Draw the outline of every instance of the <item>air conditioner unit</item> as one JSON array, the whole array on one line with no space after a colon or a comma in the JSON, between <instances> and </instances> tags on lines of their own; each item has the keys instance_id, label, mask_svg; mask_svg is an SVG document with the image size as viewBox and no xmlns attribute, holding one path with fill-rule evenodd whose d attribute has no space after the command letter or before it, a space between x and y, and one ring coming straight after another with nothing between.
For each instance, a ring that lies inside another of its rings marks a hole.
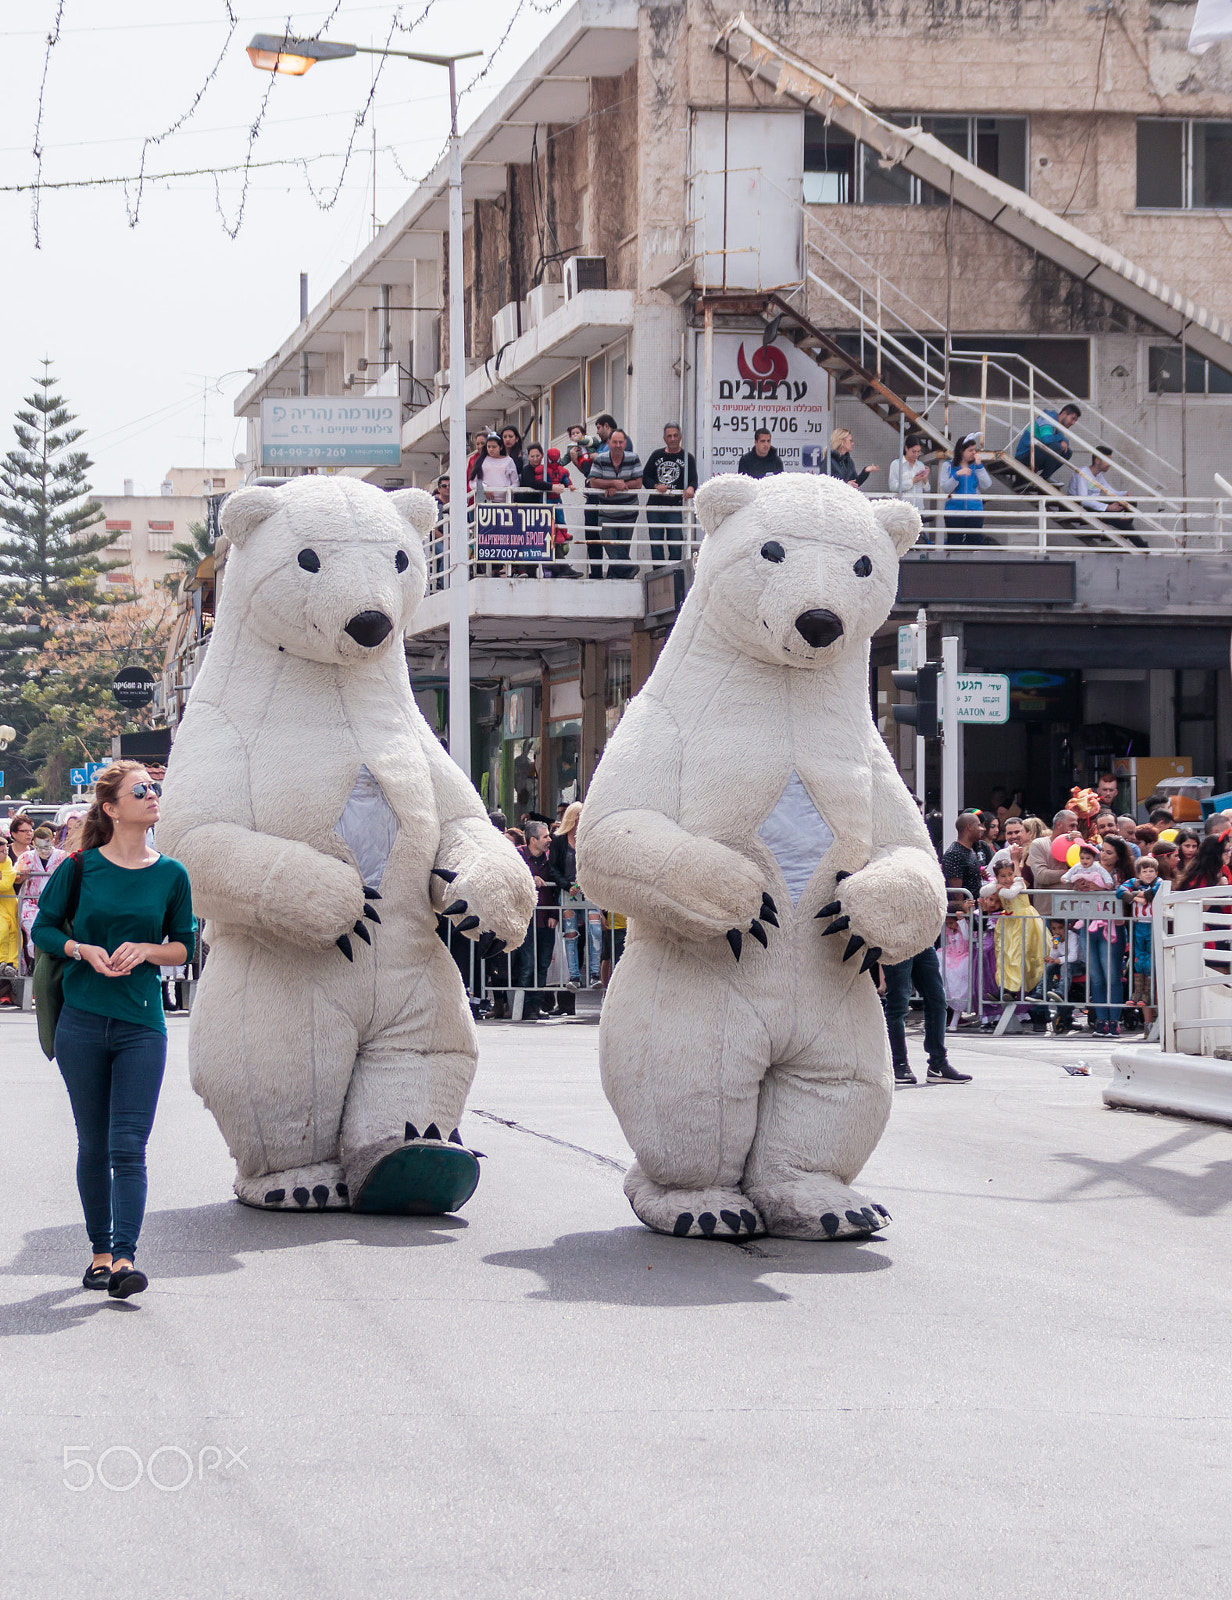
<instances>
[{"instance_id":1,"label":"air conditioner unit","mask_svg":"<svg viewBox=\"0 0 1232 1600\"><path fill-rule=\"evenodd\" d=\"M510 302L499 309L492 319L492 341L493 353L497 352L520 336L522 329L522 302Z\"/></svg>"},{"instance_id":2,"label":"air conditioner unit","mask_svg":"<svg viewBox=\"0 0 1232 1600\"><path fill-rule=\"evenodd\" d=\"M605 290L607 285L606 258L597 256L576 256L567 259L564 264L564 280L565 296L567 300L586 290Z\"/></svg>"},{"instance_id":3,"label":"air conditioner unit","mask_svg":"<svg viewBox=\"0 0 1232 1600\"><path fill-rule=\"evenodd\" d=\"M540 284L530 290L525 303L526 307L525 325L527 329L539 326L547 316L564 304L565 296L565 288L563 284Z\"/></svg>"}]
</instances>

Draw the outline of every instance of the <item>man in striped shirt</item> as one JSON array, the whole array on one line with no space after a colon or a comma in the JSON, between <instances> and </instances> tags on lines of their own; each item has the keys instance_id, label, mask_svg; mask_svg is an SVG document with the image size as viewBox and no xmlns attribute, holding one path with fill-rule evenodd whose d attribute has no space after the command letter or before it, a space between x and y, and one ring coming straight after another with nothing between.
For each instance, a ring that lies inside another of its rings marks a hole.
<instances>
[{"instance_id":1,"label":"man in striped shirt","mask_svg":"<svg viewBox=\"0 0 1232 1600\"><path fill-rule=\"evenodd\" d=\"M609 437L607 450L596 456L591 465L588 481L589 496L599 500L599 514L603 541L608 557L607 577L612 578L635 578L639 568L629 564L631 534L640 513L637 491L642 487L642 464L636 453L627 447L627 438L622 429L614 429Z\"/></svg>"}]
</instances>

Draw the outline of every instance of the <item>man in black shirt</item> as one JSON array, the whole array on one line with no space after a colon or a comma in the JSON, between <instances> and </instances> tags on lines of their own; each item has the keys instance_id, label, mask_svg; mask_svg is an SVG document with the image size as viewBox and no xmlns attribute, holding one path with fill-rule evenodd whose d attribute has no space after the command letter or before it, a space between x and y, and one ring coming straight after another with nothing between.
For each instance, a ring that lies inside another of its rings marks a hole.
<instances>
[{"instance_id":1,"label":"man in black shirt","mask_svg":"<svg viewBox=\"0 0 1232 1600\"><path fill-rule=\"evenodd\" d=\"M942 858L942 871L947 887L964 889L976 901L980 898L982 877L979 858L974 848L985 831L978 816L970 812L965 812L958 817L956 824L956 842L949 847Z\"/></svg>"},{"instance_id":2,"label":"man in black shirt","mask_svg":"<svg viewBox=\"0 0 1232 1600\"><path fill-rule=\"evenodd\" d=\"M668 424L663 431L664 446L653 451L644 463L642 475L643 486L650 490L647 502L647 515L652 563L679 562L682 557L681 531L684 505L692 500L698 486L698 476L694 456L682 449L682 431L677 424ZM676 542L667 544L670 529Z\"/></svg>"},{"instance_id":3,"label":"man in black shirt","mask_svg":"<svg viewBox=\"0 0 1232 1600\"><path fill-rule=\"evenodd\" d=\"M770 475L782 473L784 469L777 451L772 446L770 430L762 428L755 431L753 449L740 458L737 469L739 474L758 479Z\"/></svg>"}]
</instances>

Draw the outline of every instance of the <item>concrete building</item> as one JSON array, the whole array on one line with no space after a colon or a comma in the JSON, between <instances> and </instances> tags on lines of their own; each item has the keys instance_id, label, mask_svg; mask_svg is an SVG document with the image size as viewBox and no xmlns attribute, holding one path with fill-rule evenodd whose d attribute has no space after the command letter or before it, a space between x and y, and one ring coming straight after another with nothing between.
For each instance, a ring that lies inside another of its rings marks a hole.
<instances>
[{"instance_id":1,"label":"concrete building","mask_svg":"<svg viewBox=\"0 0 1232 1600\"><path fill-rule=\"evenodd\" d=\"M191 541L189 526L193 523L208 523L210 498L224 495L243 484L244 470L235 468L172 468L166 473L159 496L131 494L132 482L127 480L123 496L96 495L106 529L115 536L104 552L105 558L123 562L104 576L104 584L117 589L150 589L178 568L167 557L174 544Z\"/></svg>"},{"instance_id":2,"label":"concrete building","mask_svg":"<svg viewBox=\"0 0 1232 1600\"><path fill-rule=\"evenodd\" d=\"M561 444L568 423L614 412L644 456L678 420L702 471L731 470L759 422L772 427L789 470L818 470L833 426L852 431L857 460L880 464L865 492L885 492L886 469L908 431L921 431L934 466L967 431L980 432L995 480L981 546L946 540L940 501L929 503L930 538L904 564L899 611L875 646L870 694L886 739L909 777L915 751L891 719L896 628L927 606L933 658L941 632L958 634L963 668L1012 674L1011 721L966 731L962 764L971 801L1001 783L1040 811L1115 756L1179 757L1227 788L1232 755L1232 677L1228 674L1230 499L1215 474L1232 477L1232 44L1187 55L1193 6L1146 0L1090 9L1054 0L906 0L892 9L839 0L732 11L700 1L579 0L464 135L468 427L515 425L524 436ZM637 580L533 581L476 568L472 580L474 775L493 801L548 810L588 777L627 695L643 681L689 577L689 538L680 575L654 570L644 522L633 541ZM261 462L260 401L299 394L304 371L311 395L397 394L403 409L402 462L365 472L377 484L430 483L445 465L450 408L444 281L445 167L426 180L239 395L254 464ZM1076 467L1105 444L1135 527L1115 529L1068 491L1069 465L1050 481L1013 463L1016 443L1036 416L1072 398L1083 414L1069 433ZM421 702L444 728L446 595L427 596L406 644ZM583 533L578 495L568 521Z\"/></svg>"}]
</instances>

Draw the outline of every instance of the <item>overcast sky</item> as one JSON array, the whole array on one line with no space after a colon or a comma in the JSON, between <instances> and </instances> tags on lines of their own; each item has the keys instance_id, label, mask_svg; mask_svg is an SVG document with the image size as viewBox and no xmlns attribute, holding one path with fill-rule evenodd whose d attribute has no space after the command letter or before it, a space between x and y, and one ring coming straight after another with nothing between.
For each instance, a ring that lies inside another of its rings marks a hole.
<instances>
[{"instance_id":1,"label":"overcast sky","mask_svg":"<svg viewBox=\"0 0 1232 1600\"><path fill-rule=\"evenodd\" d=\"M134 227L137 187L44 189L38 205L39 248L35 249L32 194L0 192L4 336L0 343L0 454L12 447L12 415L48 355L65 397L85 428L96 492L118 494L129 477L139 493L155 494L168 467L229 466L244 443L243 425L232 414L233 397L298 322L298 273L307 271L313 305L372 236L373 163L370 113L332 209L320 209L297 167L256 168L245 189L241 172L186 178L145 185ZM143 140L162 134L189 111L228 42L228 9L238 21L221 62L187 122L144 153L147 173L239 166L267 92L265 118L250 155L254 163L309 156L312 183L327 199L339 182L355 116L368 98L377 61L366 57L316 65L303 78L277 77L252 69L243 48L256 30L313 33L334 13L322 37L435 52L496 47L512 19L513 27L487 75L463 100L459 120L467 126L566 10L565 0L345 0L266 13L238 0L63 0L60 41L46 57L59 0L5 0L0 69L0 185L30 184L35 175L34 138L46 58L40 139L44 184L132 175L141 169ZM441 69L390 59L382 69L375 93L377 221L391 216L442 150L449 124L445 74ZM487 57L460 67L462 83L487 64ZM412 29L388 38L396 18Z\"/></svg>"}]
</instances>

